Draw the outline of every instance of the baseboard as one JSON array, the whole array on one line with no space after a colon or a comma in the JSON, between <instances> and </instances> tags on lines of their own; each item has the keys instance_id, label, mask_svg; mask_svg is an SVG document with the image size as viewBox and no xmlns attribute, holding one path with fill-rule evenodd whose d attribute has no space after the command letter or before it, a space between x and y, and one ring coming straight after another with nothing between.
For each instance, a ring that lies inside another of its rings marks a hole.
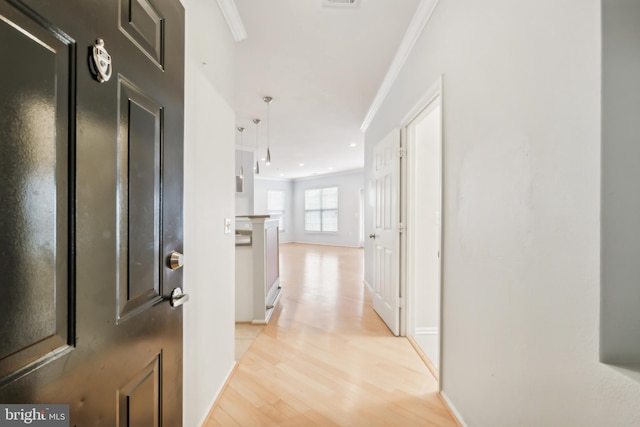
<instances>
[{"instance_id":1,"label":"baseboard","mask_svg":"<svg viewBox=\"0 0 640 427\"><path fill-rule=\"evenodd\" d=\"M233 365L229 371L223 384L219 388L217 392L214 396L209 407L209 409L205 414L198 425L202 427L207 421L211 415L214 409L217 405L219 400L226 388L232 376L238 367L238 363L234 361Z\"/></svg>"},{"instance_id":2,"label":"baseboard","mask_svg":"<svg viewBox=\"0 0 640 427\"><path fill-rule=\"evenodd\" d=\"M304 242L302 241L289 241L291 242L281 243L284 244L296 244L309 245L328 246L341 247L350 248L363 249L364 247L362 246L344 245L325 243Z\"/></svg>"},{"instance_id":3,"label":"baseboard","mask_svg":"<svg viewBox=\"0 0 640 427\"><path fill-rule=\"evenodd\" d=\"M418 344L412 337L408 336L406 338L422 360L435 379L439 381L439 372L428 357L423 351Z\"/></svg>"},{"instance_id":4,"label":"baseboard","mask_svg":"<svg viewBox=\"0 0 640 427\"><path fill-rule=\"evenodd\" d=\"M439 331L437 327L422 327L418 328L415 328L415 335L437 335Z\"/></svg>"},{"instance_id":5,"label":"baseboard","mask_svg":"<svg viewBox=\"0 0 640 427\"><path fill-rule=\"evenodd\" d=\"M460 427L469 427L464 421L461 415L444 391L440 391L439 394L445 404L446 407Z\"/></svg>"}]
</instances>

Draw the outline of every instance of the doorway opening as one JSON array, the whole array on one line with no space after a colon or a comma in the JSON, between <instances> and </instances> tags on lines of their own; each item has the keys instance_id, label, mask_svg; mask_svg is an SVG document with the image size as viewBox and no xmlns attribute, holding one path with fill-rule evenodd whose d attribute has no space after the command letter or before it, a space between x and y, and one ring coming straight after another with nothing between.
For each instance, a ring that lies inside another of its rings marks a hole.
<instances>
[{"instance_id":1,"label":"doorway opening","mask_svg":"<svg viewBox=\"0 0 640 427\"><path fill-rule=\"evenodd\" d=\"M401 264L404 268L402 285L406 296L406 309L404 313L405 334L438 380L440 376L441 344L441 311L442 209L442 111L441 107L442 87L439 80L421 101L415 107L403 122L403 144L406 149L402 170L401 194L403 195L402 214L407 231L403 235Z\"/></svg>"}]
</instances>

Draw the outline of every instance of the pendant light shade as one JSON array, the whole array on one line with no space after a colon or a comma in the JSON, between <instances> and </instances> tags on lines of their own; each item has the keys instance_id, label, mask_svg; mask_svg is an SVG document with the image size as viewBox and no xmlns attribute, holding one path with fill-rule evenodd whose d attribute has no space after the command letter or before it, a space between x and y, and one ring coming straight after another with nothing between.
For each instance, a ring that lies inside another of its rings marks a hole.
<instances>
[{"instance_id":1,"label":"pendant light shade","mask_svg":"<svg viewBox=\"0 0 640 427\"><path fill-rule=\"evenodd\" d=\"M259 146L258 125L259 125L261 121L260 119L253 119L253 121L256 126L256 155L258 158ZM260 172L259 163L258 159L256 157L256 161L255 172L258 176Z\"/></svg>"},{"instance_id":2,"label":"pendant light shade","mask_svg":"<svg viewBox=\"0 0 640 427\"><path fill-rule=\"evenodd\" d=\"M271 163L270 146L270 137L269 133L270 129L270 121L269 108L270 104L273 100L273 98L268 96L267 96L263 98L263 100L267 105L267 148L265 164L268 165L272 164Z\"/></svg>"},{"instance_id":3,"label":"pendant light shade","mask_svg":"<svg viewBox=\"0 0 640 427\"><path fill-rule=\"evenodd\" d=\"M243 157L243 133L245 129L243 127L239 127L236 129L240 132L241 148L241 159L239 173L239 177L242 181L244 178Z\"/></svg>"}]
</instances>

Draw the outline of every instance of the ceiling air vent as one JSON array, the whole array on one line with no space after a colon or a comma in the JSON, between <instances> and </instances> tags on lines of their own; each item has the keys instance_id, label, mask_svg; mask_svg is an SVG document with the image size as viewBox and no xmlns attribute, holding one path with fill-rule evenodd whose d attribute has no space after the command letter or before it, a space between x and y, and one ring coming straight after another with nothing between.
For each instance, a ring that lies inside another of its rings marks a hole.
<instances>
[{"instance_id":1,"label":"ceiling air vent","mask_svg":"<svg viewBox=\"0 0 640 427\"><path fill-rule=\"evenodd\" d=\"M355 7L357 2L357 0L322 0L323 2L323 6L326 7Z\"/></svg>"}]
</instances>

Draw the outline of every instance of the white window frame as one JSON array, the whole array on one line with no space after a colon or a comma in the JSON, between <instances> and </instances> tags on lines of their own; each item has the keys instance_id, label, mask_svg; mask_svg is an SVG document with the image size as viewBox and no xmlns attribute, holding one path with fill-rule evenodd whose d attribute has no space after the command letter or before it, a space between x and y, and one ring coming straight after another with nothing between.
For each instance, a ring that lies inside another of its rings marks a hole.
<instances>
[{"instance_id":1,"label":"white window frame","mask_svg":"<svg viewBox=\"0 0 640 427\"><path fill-rule=\"evenodd\" d=\"M332 233L334 234L339 232L339 188L336 184L332 186L329 186L317 188L311 188L305 189L304 196L304 231L307 233ZM336 203L335 208L326 208L322 206L322 202L323 198L322 193L326 190L335 190L336 192ZM309 230L307 222L307 212L320 212L320 230ZM317 209L307 209L307 198L310 191L320 191L320 207ZM335 212L336 224L335 230L325 230L324 217L324 212Z\"/></svg>"}]
</instances>

